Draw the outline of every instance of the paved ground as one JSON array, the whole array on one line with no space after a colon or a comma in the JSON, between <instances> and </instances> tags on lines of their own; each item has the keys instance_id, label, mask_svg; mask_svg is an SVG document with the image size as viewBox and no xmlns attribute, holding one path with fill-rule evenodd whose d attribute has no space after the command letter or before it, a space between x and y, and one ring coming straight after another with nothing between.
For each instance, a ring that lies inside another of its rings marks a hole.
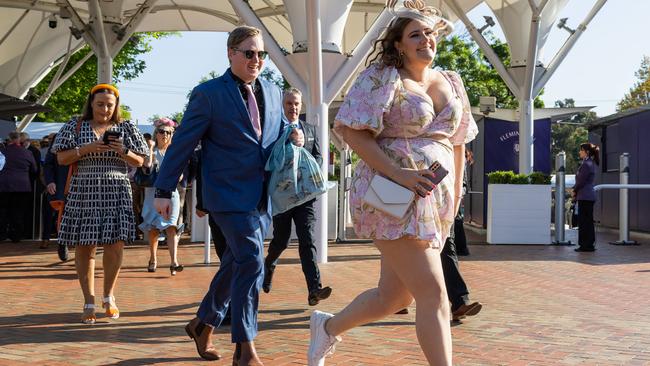
<instances>
[{"instance_id":1,"label":"paved ground","mask_svg":"<svg viewBox=\"0 0 650 366\"><path fill-rule=\"evenodd\" d=\"M461 365L529 365L620 364L635 365L650 364L650 240L641 246L621 247L604 244L614 236L600 233L597 253L575 253L571 247L471 245L471 257L462 258L462 270L472 289L472 296L485 304L484 312L452 328L454 343L454 363ZM202 248L198 245L183 245L179 255L187 269L172 279L165 267L168 260L163 250L159 258L162 267L154 274L146 273L147 249L143 244L127 248L125 264L116 294L123 317L113 322L100 317L94 327L78 323L82 301L72 262L62 264L56 261L55 248L40 250L35 243L0 243L0 365L182 365L198 361L193 344L184 334L183 327L192 316L218 264L202 265ZM261 296L258 348L266 365L304 365L307 345L309 308L296 250L289 249L278 268L273 293ZM410 315L389 317L383 321L350 331L326 365L425 365L415 337L413 305ZM321 266L324 283L334 287L332 298L319 305L319 309L336 312L362 290L375 285L378 269L378 252L369 244L331 244L330 263ZM219 333L219 346L229 356L215 365L231 364L227 330ZM97 282L97 293L101 294L101 270Z\"/></svg>"}]
</instances>

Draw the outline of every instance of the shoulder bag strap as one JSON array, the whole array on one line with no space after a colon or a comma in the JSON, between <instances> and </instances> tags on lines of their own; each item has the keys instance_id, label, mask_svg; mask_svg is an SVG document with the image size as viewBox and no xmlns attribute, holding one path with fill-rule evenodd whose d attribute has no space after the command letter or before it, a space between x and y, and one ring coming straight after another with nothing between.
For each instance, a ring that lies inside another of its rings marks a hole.
<instances>
[{"instance_id":1,"label":"shoulder bag strap","mask_svg":"<svg viewBox=\"0 0 650 366\"><path fill-rule=\"evenodd\" d=\"M64 196L67 196L69 192L71 180L72 176L76 174L78 166L77 162L73 162L69 167L64 190ZM83 121L79 118L78 117L77 122L75 129L75 138L78 143L79 134L80 136L80 131Z\"/></svg>"}]
</instances>

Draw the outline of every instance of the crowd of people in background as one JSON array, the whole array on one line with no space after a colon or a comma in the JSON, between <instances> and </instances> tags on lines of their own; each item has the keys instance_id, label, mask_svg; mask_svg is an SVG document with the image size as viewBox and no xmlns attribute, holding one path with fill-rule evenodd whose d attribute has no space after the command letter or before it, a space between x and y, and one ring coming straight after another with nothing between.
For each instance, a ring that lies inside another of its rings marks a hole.
<instances>
[{"instance_id":1,"label":"crowd of people in background","mask_svg":"<svg viewBox=\"0 0 650 366\"><path fill-rule=\"evenodd\" d=\"M66 123L59 132L32 143L26 133L11 132L0 152L0 240L20 241L25 236L25 211L43 194L41 248L46 248L56 232L60 260L68 260L68 247L74 248L75 267L83 296L82 322L90 325L97 321L94 287L96 247L103 247L103 292L101 300L106 317L116 319L121 316L114 296L125 246L140 238L148 241L151 257L143 270L157 271L159 237L163 235L169 250L169 267L172 277L184 269L178 258L178 240L184 226L183 214L187 182L198 177L197 213L209 216L220 265L194 317L184 328L194 341L198 355L208 361L222 358L212 341L213 330L229 322L234 352L234 365L262 365L254 343L258 331L257 316L260 290L270 293L277 260L288 244L292 220L296 225L301 263L308 290L307 302L312 306L329 297L333 289L322 285L313 240L314 200L272 217L265 165L275 141L291 123L293 131L286 143L307 149L316 159L320 159L320 146L313 127L298 118L303 95L296 88L283 92L275 85L258 77L267 55L260 29L241 25L229 34L227 52L231 67L221 76L193 89L182 124L166 118L156 119L153 137L144 135L131 122L120 117L119 90L110 84L99 84L90 89L82 114ZM478 314L483 305L469 299L469 291L458 267L458 255L469 255L464 236L461 203L465 192L464 173L473 156L464 147L479 133L459 74L431 69L438 37L451 31L451 24L434 8L424 7L402 11L377 43L379 51L357 78L335 117L335 129L361 158L351 181L350 204L356 234L373 240L381 255L381 272L377 287L362 292L336 315L315 310L311 316L308 365L323 365L346 331L402 311L415 300L418 312L415 329L422 350L430 365L452 364L451 321ZM599 162L599 148L587 143L579 150L582 161L574 190L580 208L580 251L594 251L593 212L593 166ZM413 193L407 212L399 217L372 204L365 196L378 173ZM272 221L275 230L265 259L263 243ZM138 184L138 174L154 176L148 185ZM437 164L447 168L444 175L433 168Z\"/></svg>"}]
</instances>

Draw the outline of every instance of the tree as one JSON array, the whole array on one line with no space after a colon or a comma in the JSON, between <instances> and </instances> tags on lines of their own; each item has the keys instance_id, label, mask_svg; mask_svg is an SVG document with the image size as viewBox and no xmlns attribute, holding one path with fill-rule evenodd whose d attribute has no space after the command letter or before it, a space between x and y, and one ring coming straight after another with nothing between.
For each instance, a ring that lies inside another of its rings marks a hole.
<instances>
[{"instance_id":1,"label":"tree","mask_svg":"<svg viewBox=\"0 0 650 366\"><path fill-rule=\"evenodd\" d=\"M650 57L644 56L641 62L640 68L634 73L637 78L637 82L634 85L634 87L630 89L629 93L626 93L623 99L617 103L617 111L623 111L645 105L650 103Z\"/></svg>"},{"instance_id":2,"label":"tree","mask_svg":"<svg viewBox=\"0 0 650 366\"><path fill-rule=\"evenodd\" d=\"M561 151L565 151L566 157L565 170L566 174L575 174L580 162L578 152L581 144L588 142L588 131L583 124L597 118L595 112L589 112L581 113L574 115L566 120L559 121L551 126L552 149L551 158L553 168L555 167L554 160L556 155ZM555 102L555 106L559 108L575 108L575 101L570 98Z\"/></svg>"},{"instance_id":3,"label":"tree","mask_svg":"<svg viewBox=\"0 0 650 366\"><path fill-rule=\"evenodd\" d=\"M85 102L90 88L96 84L97 74L97 58L93 54L85 64L54 92L45 105L52 111L36 115L38 120L49 122L58 122L67 121L71 116L80 114ZM118 83L124 80L131 80L139 76L146 69L146 62L140 58L143 54L150 52L152 48L151 43L154 39L158 39L179 34L164 32L153 32L149 33L138 33L133 35L113 60L113 82ZM59 66L57 66L40 82L36 86L31 96L32 100L36 100L38 96L44 94L57 71ZM74 65L92 50L87 46L70 57L66 71ZM122 111L128 113L129 107L125 105Z\"/></svg>"},{"instance_id":4,"label":"tree","mask_svg":"<svg viewBox=\"0 0 650 366\"><path fill-rule=\"evenodd\" d=\"M437 55L434 63L435 67L445 70L453 70L459 73L463 80L472 106L479 106L479 96L494 96L497 100L497 108L518 109L518 101L508 88L496 70L488 61L483 52L468 35L446 38L437 44ZM491 44L492 48L507 68L510 64L510 53L508 45L495 38L491 33L487 33L487 39ZM541 108L545 105L541 99L542 91L534 100L534 108Z\"/></svg>"}]
</instances>

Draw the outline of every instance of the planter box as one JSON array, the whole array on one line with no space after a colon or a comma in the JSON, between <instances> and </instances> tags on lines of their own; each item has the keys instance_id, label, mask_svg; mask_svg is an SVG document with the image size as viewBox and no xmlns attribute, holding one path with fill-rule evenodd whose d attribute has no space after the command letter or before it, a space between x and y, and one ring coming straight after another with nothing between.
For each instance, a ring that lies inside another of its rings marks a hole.
<instances>
[{"instance_id":1,"label":"planter box","mask_svg":"<svg viewBox=\"0 0 650 366\"><path fill-rule=\"evenodd\" d=\"M550 226L551 222L551 185L523 185L501 184L488 184L487 232L487 242L491 244L551 244Z\"/></svg>"}]
</instances>

